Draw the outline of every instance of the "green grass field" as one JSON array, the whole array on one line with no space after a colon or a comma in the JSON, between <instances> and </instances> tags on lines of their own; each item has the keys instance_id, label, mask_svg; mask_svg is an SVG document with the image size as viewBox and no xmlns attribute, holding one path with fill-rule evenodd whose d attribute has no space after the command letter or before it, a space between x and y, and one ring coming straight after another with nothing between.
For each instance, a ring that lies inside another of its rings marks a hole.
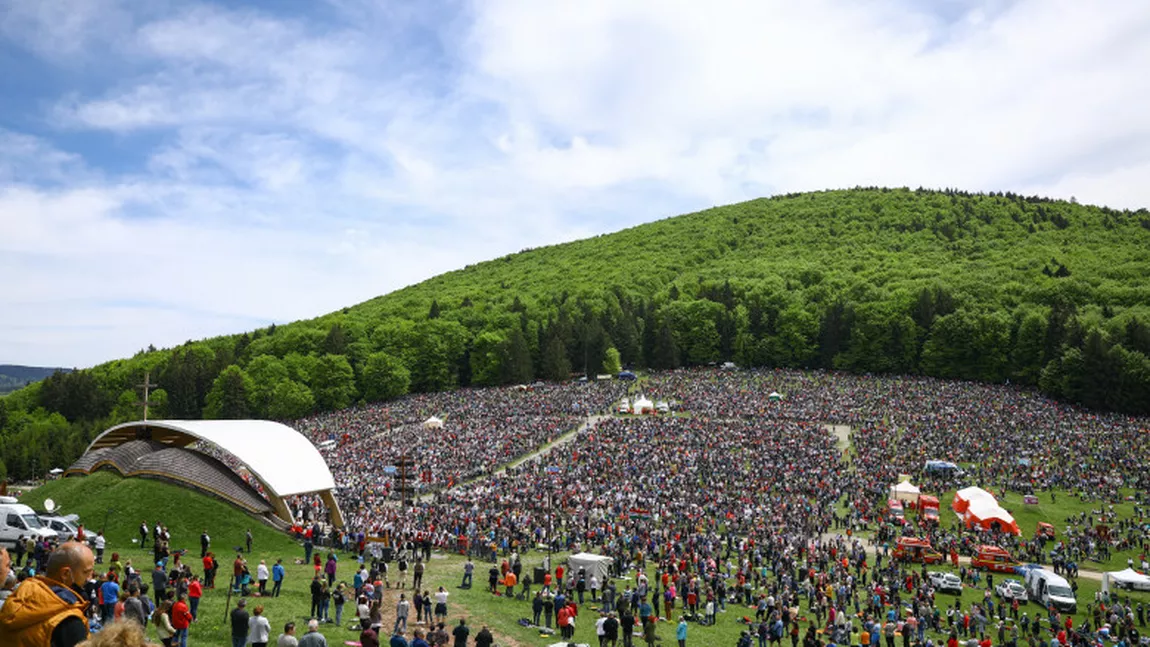
<instances>
[{"instance_id":1,"label":"green grass field","mask_svg":"<svg viewBox=\"0 0 1150 647\"><path fill-rule=\"evenodd\" d=\"M288 572L281 598L250 600L249 609L258 603L264 604L276 637L288 620L304 625L309 614L311 566L294 564L296 558L303 558L303 549L286 536L223 503L173 485L138 479L123 479L103 471L90 477L53 481L26 495L22 500L35 506L51 496L64 511L78 513L89 528L97 529L108 514L106 559L114 550L143 570L152 558L132 542L141 519L160 520L171 528L174 548L188 548L190 557L198 557L198 534L206 527L213 538L213 547L221 561L221 581L235 556L231 548L243 543L244 529L251 527L255 538L253 554L245 556L253 567L261 558L271 563L283 557ZM424 588L433 591L442 585L451 593L449 623L456 624L460 616L467 616L474 632L486 622L504 646L549 645L559 640L519 626L518 619L531 616L530 604L486 593L486 563L478 562L473 589L458 589L465 559L461 556L436 554L425 574ZM206 591L188 641L194 645L227 645L229 629L226 620L226 588ZM743 626L736 621L743 615L753 616L753 609L729 603L727 613L719 615L715 627L690 626L688 645L734 645ZM575 640L597 645L594 634L595 606L588 600L577 621ZM1079 581L1079 622L1085 619L1085 609L1100 584L1082 577ZM358 634L346 628L323 624L322 631L334 646L358 638ZM674 644L675 616L657 627L661 643ZM390 589L384 596L385 625L389 628L398 592ZM351 581L353 556L340 554L339 580ZM542 561L543 554L533 551L524 556L525 573ZM964 606L982 598L981 589L966 589L962 596ZM1034 513L1058 517L1057 508L1046 509L1048 498ZM1149 594L1137 594L1133 599L1150 605ZM344 624L354 615L351 605L345 607ZM952 603L953 596L939 595L938 604ZM1038 609L1032 604L1027 606L1032 617ZM631 579L616 581L621 589ZM556 554L552 562L557 564L564 555ZM197 570L198 560L192 559L193 570Z\"/></svg>"}]
</instances>

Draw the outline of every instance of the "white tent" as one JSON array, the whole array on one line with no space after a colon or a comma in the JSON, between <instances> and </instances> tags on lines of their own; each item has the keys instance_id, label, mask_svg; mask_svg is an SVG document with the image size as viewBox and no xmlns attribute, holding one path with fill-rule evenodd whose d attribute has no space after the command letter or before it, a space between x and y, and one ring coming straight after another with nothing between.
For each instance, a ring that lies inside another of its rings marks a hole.
<instances>
[{"instance_id":1,"label":"white tent","mask_svg":"<svg viewBox=\"0 0 1150 647\"><path fill-rule=\"evenodd\" d=\"M779 392L773 391L768 395L768 399L773 402L781 401L783 397Z\"/></svg>"},{"instance_id":2,"label":"white tent","mask_svg":"<svg viewBox=\"0 0 1150 647\"><path fill-rule=\"evenodd\" d=\"M908 481L903 481L896 485L890 487L890 498L902 501L917 501L921 493L920 489L912 484Z\"/></svg>"},{"instance_id":3,"label":"white tent","mask_svg":"<svg viewBox=\"0 0 1150 647\"><path fill-rule=\"evenodd\" d=\"M1112 583L1115 588L1129 590L1150 591L1150 578L1130 568L1128 568L1122 571L1103 573L1101 589L1104 592L1110 592Z\"/></svg>"},{"instance_id":4,"label":"white tent","mask_svg":"<svg viewBox=\"0 0 1150 647\"><path fill-rule=\"evenodd\" d=\"M568 577L576 578L580 567L585 570L587 581L594 575L598 578L600 585L604 584L608 578L608 569L614 560L610 557L584 552L572 555L568 559Z\"/></svg>"},{"instance_id":5,"label":"white tent","mask_svg":"<svg viewBox=\"0 0 1150 647\"><path fill-rule=\"evenodd\" d=\"M639 398L635 400L632 406L632 412L637 414L654 413L654 405L651 400L648 399L644 396L639 396Z\"/></svg>"},{"instance_id":6,"label":"white tent","mask_svg":"<svg viewBox=\"0 0 1150 647\"><path fill-rule=\"evenodd\" d=\"M438 429L442 428L444 424L442 420L435 416L432 416L426 420L422 423L423 427L427 429Z\"/></svg>"}]
</instances>

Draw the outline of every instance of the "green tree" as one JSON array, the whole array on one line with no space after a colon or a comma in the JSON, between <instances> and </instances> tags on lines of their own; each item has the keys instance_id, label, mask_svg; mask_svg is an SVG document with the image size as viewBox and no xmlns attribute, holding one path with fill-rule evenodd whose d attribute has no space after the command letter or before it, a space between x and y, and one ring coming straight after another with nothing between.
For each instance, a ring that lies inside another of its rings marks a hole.
<instances>
[{"instance_id":1,"label":"green tree","mask_svg":"<svg viewBox=\"0 0 1150 647\"><path fill-rule=\"evenodd\" d=\"M397 398L407 393L410 386L411 374L400 360L387 353L377 352L369 356L363 370L362 379L362 389L365 401L372 402Z\"/></svg>"},{"instance_id":2,"label":"green tree","mask_svg":"<svg viewBox=\"0 0 1150 647\"><path fill-rule=\"evenodd\" d=\"M492 386L500 383L502 378L505 337L500 333L493 331L485 331L474 338L470 354L470 368L471 380L473 384L483 386Z\"/></svg>"},{"instance_id":3,"label":"green tree","mask_svg":"<svg viewBox=\"0 0 1150 647\"><path fill-rule=\"evenodd\" d=\"M288 378L302 384L311 384L318 367L319 359L313 356L296 353L290 353L284 357L283 362L288 374Z\"/></svg>"},{"instance_id":4,"label":"green tree","mask_svg":"<svg viewBox=\"0 0 1150 647\"><path fill-rule=\"evenodd\" d=\"M280 382L290 379L290 374L284 361L267 354L262 354L253 358L244 370L252 380L254 385L250 397L254 415L261 417L267 416L272 402L274 389Z\"/></svg>"},{"instance_id":5,"label":"green tree","mask_svg":"<svg viewBox=\"0 0 1150 647\"><path fill-rule=\"evenodd\" d=\"M354 372L346 357L337 355L323 355L319 360L314 370L311 385L317 404L322 410L336 410L348 407L356 399L356 389Z\"/></svg>"},{"instance_id":6,"label":"green tree","mask_svg":"<svg viewBox=\"0 0 1150 647\"><path fill-rule=\"evenodd\" d=\"M250 394L255 387L251 379L238 365L230 365L216 378L206 399L205 414L208 418L219 419L245 419L251 416Z\"/></svg>"},{"instance_id":7,"label":"green tree","mask_svg":"<svg viewBox=\"0 0 1150 647\"><path fill-rule=\"evenodd\" d=\"M268 406L267 417L277 420L294 420L307 416L315 409L315 399L310 389L305 385L290 379L285 379L277 383L272 391L272 397Z\"/></svg>"},{"instance_id":8,"label":"green tree","mask_svg":"<svg viewBox=\"0 0 1150 647\"><path fill-rule=\"evenodd\" d=\"M218 374L212 371L217 354L206 343L187 344L173 352L171 358L160 377L159 384L168 393L170 414L176 418L197 419L201 417L206 397Z\"/></svg>"},{"instance_id":9,"label":"green tree","mask_svg":"<svg viewBox=\"0 0 1150 647\"><path fill-rule=\"evenodd\" d=\"M619 373L622 369L621 356L619 351L614 346L607 348L604 361L604 372L614 375Z\"/></svg>"},{"instance_id":10,"label":"green tree","mask_svg":"<svg viewBox=\"0 0 1150 647\"><path fill-rule=\"evenodd\" d=\"M125 389L120 394L111 415L114 422L118 423L136 420L141 417L141 409L137 405L139 398L136 392L130 389Z\"/></svg>"},{"instance_id":11,"label":"green tree","mask_svg":"<svg viewBox=\"0 0 1150 647\"><path fill-rule=\"evenodd\" d=\"M542 363L542 375L545 379L553 381L564 381L571 375L571 367L566 349L559 335L553 333L547 337L543 351Z\"/></svg>"},{"instance_id":12,"label":"green tree","mask_svg":"<svg viewBox=\"0 0 1150 647\"><path fill-rule=\"evenodd\" d=\"M412 343L409 351L410 359L405 357L405 362L412 374L412 389L423 392L440 391L455 387L458 383L461 365L467 346L469 335L467 329L457 322L441 318L419 322L412 331Z\"/></svg>"},{"instance_id":13,"label":"green tree","mask_svg":"<svg viewBox=\"0 0 1150 647\"><path fill-rule=\"evenodd\" d=\"M1015 341L1010 354L1010 369L1011 379L1024 384L1034 385L1038 383L1043 367L1044 337L1047 324L1046 319L1041 312L1032 310L1022 315L1015 337Z\"/></svg>"},{"instance_id":14,"label":"green tree","mask_svg":"<svg viewBox=\"0 0 1150 647\"><path fill-rule=\"evenodd\" d=\"M321 346L322 353L333 355L342 355L346 354L349 341L348 337L343 327L338 323L331 326Z\"/></svg>"},{"instance_id":15,"label":"green tree","mask_svg":"<svg viewBox=\"0 0 1150 647\"><path fill-rule=\"evenodd\" d=\"M514 327L503 345L502 380L503 384L528 384L534 379L534 370L531 353L526 337L519 327Z\"/></svg>"}]
</instances>

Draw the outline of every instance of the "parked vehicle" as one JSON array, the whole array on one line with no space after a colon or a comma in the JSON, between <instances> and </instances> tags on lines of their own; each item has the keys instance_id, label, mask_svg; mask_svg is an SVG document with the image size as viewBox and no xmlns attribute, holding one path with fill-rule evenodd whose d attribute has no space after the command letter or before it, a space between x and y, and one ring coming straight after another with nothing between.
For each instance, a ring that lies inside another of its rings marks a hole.
<instances>
[{"instance_id":1,"label":"parked vehicle","mask_svg":"<svg viewBox=\"0 0 1150 647\"><path fill-rule=\"evenodd\" d=\"M912 537L899 537L892 555L895 560L927 564L935 564L944 562L944 556L933 548L929 541L925 539Z\"/></svg>"},{"instance_id":2,"label":"parked vehicle","mask_svg":"<svg viewBox=\"0 0 1150 647\"><path fill-rule=\"evenodd\" d=\"M1027 571L1025 581L1027 592L1030 599L1044 606L1052 606L1057 610L1069 613L1076 613L1077 609L1075 595L1069 583L1060 576L1040 568L1033 568Z\"/></svg>"},{"instance_id":3,"label":"parked vehicle","mask_svg":"<svg viewBox=\"0 0 1150 647\"><path fill-rule=\"evenodd\" d=\"M1020 563L1014 560L1008 551L999 547L991 545L982 545L978 547L976 555L971 559L971 565L975 568L997 572L1014 574Z\"/></svg>"},{"instance_id":4,"label":"parked vehicle","mask_svg":"<svg viewBox=\"0 0 1150 647\"><path fill-rule=\"evenodd\" d=\"M1021 604L1025 604L1028 600L1028 595L1026 589L1020 581L1016 579L1007 579L995 586L995 592L999 598L1005 601L1017 600Z\"/></svg>"},{"instance_id":5,"label":"parked vehicle","mask_svg":"<svg viewBox=\"0 0 1150 647\"><path fill-rule=\"evenodd\" d=\"M940 519L938 507L926 507L922 509L921 515L922 517L921 521L927 523L938 525Z\"/></svg>"},{"instance_id":6,"label":"parked vehicle","mask_svg":"<svg viewBox=\"0 0 1150 647\"><path fill-rule=\"evenodd\" d=\"M1036 536L1043 536L1052 539L1056 538L1056 532L1054 527L1052 524L1044 522L1037 522Z\"/></svg>"},{"instance_id":7,"label":"parked vehicle","mask_svg":"<svg viewBox=\"0 0 1150 647\"><path fill-rule=\"evenodd\" d=\"M45 527L33 510L29 506L13 502L0 503L0 545L13 546L19 537L25 537L32 536L38 539L46 539L53 540L57 539L57 533L49 528ZM7 496L4 501L16 501Z\"/></svg>"},{"instance_id":8,"label":"parked vehicle","mask_svg":"<svg viewBox=\"0 0 1150 647\"><path fill-rule=\"evenodd\" d=\"M952 573L940 572L931 572L928 577L933 587L940 592L946 592L961 595L962 591L962 583L958 576Z\"/></svg>"},{"instance_id":9,"label":"parked vehicle","mask_svg":"<svg viewBox=\"0 0 1150 647\"><path fill-rule=\"evenodd\" d=\"M63 516L45 514L47 515L37 515L44 526L56 532L58 540L61 542L69 541L76 537L77 529L78 516L74 514Z\"/></svg>"},{"instance_id":10,"label":"parked vehicle","mask_svg":"<svg viewBox=\"0 0 1150 647\"><path fill-rule=\"evenodd\" d=\"M958 466L952 462L936 460L927 460L924 466L924 473L933 476L952 477L959 478L965 475L965 472Z\"/></svg>"},{"instance_id":11,"label":"parked vehicle","mask_svg":"<svg viewBox=\"0 0 1150 647\"><path fill-rule=\"evenodd\" d=\"M905 512L902 502L896 499L892 499L888 501L888 519L892 522L901 525L905 525L907 522L905 518Z\"/></svg>"}]
</instances>

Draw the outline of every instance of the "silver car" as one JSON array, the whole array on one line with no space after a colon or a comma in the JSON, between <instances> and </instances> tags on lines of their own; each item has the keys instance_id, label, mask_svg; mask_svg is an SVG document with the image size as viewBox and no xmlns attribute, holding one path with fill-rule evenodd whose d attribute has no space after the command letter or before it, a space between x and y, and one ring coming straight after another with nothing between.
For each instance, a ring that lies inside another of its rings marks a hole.
<instances>
[{"instance_id":1,"label":"silver car","mask_svg":"<svg viewBox=\"0 0 1150 647\"><path fill-rule=\"evenodd\" d=\"M1024 586L1018 580L1012 579L1006 579L995 587L995 591L999 598L1005 601L1017 600L1020 604L1028 602L1028 595Z\"/></svg>"},{"instance_id":2,"label":"silver car","mask_svg":"<svg viewBox=\"0 0 1150 647\"><path fill-rule=\"evenodd\" d=\"M38 515L41 522L44 526L56 532L60 542L70 541L75 537L78 530L76 524L77 519L74 514L66 517L60 516Z\"/></svg>"}]
</instances>

